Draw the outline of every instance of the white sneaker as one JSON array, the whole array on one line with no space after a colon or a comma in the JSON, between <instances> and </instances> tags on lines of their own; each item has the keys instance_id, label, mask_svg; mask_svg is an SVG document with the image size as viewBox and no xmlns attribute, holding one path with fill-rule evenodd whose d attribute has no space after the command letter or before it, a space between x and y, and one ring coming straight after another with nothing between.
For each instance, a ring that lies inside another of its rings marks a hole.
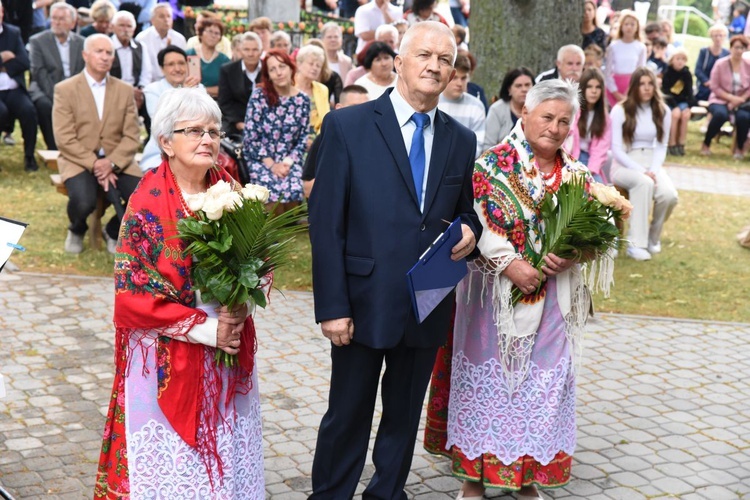
<instances>
[{"instance_id":1,"label":"white sneaker","mask_svg":"<svg viewBox=\"0 0 750 500\"><path fill-rule=\"evenodd\" d=\"M648 252L653 255L661 252L661 244L662 243L658 242L655 244L649 244L648 247Z\"/></svg>"},{"instance_id":2,"label":"white sneaker","mask_svg":"<svg viewBox=\"0 0 750 500\"><path fill-rule=\"evenodd\" d=\"M645 261L651 259L651 255L647 249L636 247L628 247L627 252L628 257L638 261Z\"/></svg>"},{"instance_id":3,"label":"white sneaker","mask_svg":"<svg viewBox=\"0 0 750 500\"><path fill-rule=\"evenodd\" d=\"M68 229L68 231L64 246L65 253L80 254L83 250L83 236L77 235Z\"/></svg>"},{"instance_id":4,"label":"white sneaker","mask_svg":"<svg viewBox=\"0 0 750 500\"><path fill-rule=\"evenodd\" d=\"M116 253L117 241L116 239L113 239L107 235L106 229L102 231L104 239L106 243L107 250L109 253L114 255Z\"/></svg>"}]
</instances>

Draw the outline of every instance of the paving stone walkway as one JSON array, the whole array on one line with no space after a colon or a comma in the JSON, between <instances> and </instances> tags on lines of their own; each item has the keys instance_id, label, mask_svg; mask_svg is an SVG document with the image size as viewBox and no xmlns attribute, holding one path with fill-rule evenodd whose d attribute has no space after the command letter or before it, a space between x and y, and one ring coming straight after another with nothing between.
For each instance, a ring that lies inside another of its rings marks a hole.
<instances>
[{"instance_id":1,"label":"paving stone walkway","mask_svg":"<svg viewBox=\"0 0 750 500\"><path fill-rule=\"evenodd\" d=\"M665 168L678 190L684 190L746 197L750 196L750 174L743 172L733 172L728 170L714 169L706 169L697 167L676 165L667 163Z\"/></svg>"},{"instance_id":2,"label":"paving stone walkway","mask_svg":"<svg viewBox=\"0 0 750 500\"><path fill-rule=\"evenodd\" d=\"M664 498L726 500L750 497L750 324L683 321L603 314L591 322L588 329L586 357L578 380L578 447L572 472L574 479L567 487L545 493L548 499L623 499ZM17 499L90 498L113 371L112 279L1 273L0 278L0 372L5 376L7 396L0 400L0 484ZM329 366L328 345L313 322L311 293L275 294L269 309L259 312L257 322L259 335L258 366L263 412L267 497L275 500L302 499L311 491L310 472L317 427L326 406ZM447 460L427 454L418 446L407 488L410 499L443 500L454 498L461 483L450 476ZM510 500L512 496L490 491L488 498ZM374 473L369 460L364 472L364 482Z\"/></svg>"}]
</instances>

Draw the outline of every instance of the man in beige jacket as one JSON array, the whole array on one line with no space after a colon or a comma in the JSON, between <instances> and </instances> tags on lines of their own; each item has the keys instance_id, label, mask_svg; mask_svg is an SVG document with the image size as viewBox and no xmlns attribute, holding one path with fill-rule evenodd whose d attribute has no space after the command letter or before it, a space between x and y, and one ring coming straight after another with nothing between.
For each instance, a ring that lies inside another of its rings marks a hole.
<instances>
[{"instance_id":1,"label":"man in beige jacket","mask_svg":"<svg viewBox=\"0 0 750 500\"><path fill-rule=\"evenodd\" d=\"M70 224L64 251L79 254L83 249L83 237L88 228L86 218L95 210L98 190L118 192L122 202L126 203L138 183L141 172L134 158L139 146L139 129L132 87L118 79L107 75L114 61L114 49L111 39L98 33L87 38L83 48L84 71L56 85L54 90L53 121L55 141L60 152L58 167L69 197L67 210ZM113 253L119 231L120 220L116 215L106 224L105 235L108 250Z\"/></svg>"}]
</instances>

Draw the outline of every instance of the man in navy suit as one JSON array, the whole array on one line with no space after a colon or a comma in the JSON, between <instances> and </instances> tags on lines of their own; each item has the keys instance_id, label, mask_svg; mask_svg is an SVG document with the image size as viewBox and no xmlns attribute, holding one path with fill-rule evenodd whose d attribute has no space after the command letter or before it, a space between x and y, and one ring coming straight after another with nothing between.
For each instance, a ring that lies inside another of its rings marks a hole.
<instances>
[{"instance_id":1,"label":"man in navy suit","mask_svg":"<svg viewBox=\"0 0 750 500\"><path fill-rule=\"evenodd\" d=\"M419 325L413 312L406 279L407 272L452 219L461 217L463 238L452 250L454 261L472 255L481 230L472 203L471 177L476 143L476 135L437 109L439 97L453 76L456 47L451 31L440 23L424 22L414 25L405 35L394 65L399 76L396 87L375 101L329 113L324 120L314 188L310 197L309 213L316 320L331 343L332 370L328 410L321 423L312 471L313 499L344 499L353 497L364 465L382 364L386 365L381 388L383 410L372 457L376 470L363 495L364 499L405 499L404 486L410 469L423 401L437 349L446 339L455 298L453 292Z\"/></svg>"}]
</instances>

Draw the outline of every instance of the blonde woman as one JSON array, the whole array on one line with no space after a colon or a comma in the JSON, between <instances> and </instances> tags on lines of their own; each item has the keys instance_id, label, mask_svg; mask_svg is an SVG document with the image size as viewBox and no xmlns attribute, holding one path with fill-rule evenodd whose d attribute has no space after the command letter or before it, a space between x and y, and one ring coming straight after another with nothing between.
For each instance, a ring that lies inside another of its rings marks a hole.
<instances>
[{"instance_id":1,"label":"blonde woman","mask_svg":"<svg viewBox=\"0 0 750 500\"><path fill-rule=\"evenodd\" d=\"M314 38L307 41L306 45L313 45L319 47L323 50L324 57L319 78L318 81L326 86L329 92L329 99L332 106L339 102L341 92L343 88L343 80L339 74L332 70L329 63L325 45L324 42L316 38Z\"/></svg>"},{"instance_id":2,"label":"blonde woman","mask_svg":"<svg viewBox=\"0 0 750 500\"><path fill-rule=\"evenodd\" d=\"M646 64L647 56L647 50L645 46L640 40L640 24L634 12L630 11L623 11L620 16L617 34L617 39L613 41L607 49L605 60L605 79L609 103L612 107L618 102L625 98L630 80L630 76L635 69Z\"/></svg>"},{"instance_id":3,"label":"blonde woman","mask_svg":"<svg viewBox=\"0 0 750 500\"><path fill-rule=\"evenodd\" d=\"M319 134L323 118L330 110L329 92L327 87L318 81L325 61L325 52L320 47L313 45L305 45L297 52L296 61L297 66L294 81L295 87L305 94L310 98L310 126L315 134Z\"/></svg>"}]
</instances>

